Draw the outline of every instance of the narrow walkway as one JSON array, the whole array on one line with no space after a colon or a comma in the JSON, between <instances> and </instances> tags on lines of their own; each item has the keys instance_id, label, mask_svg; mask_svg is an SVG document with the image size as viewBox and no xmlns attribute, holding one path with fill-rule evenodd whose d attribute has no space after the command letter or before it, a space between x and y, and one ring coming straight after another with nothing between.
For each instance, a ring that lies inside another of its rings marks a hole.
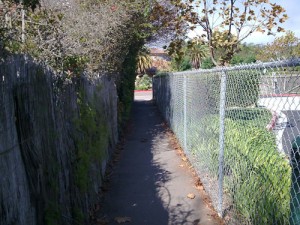
<instances>
[{"instance_id":1,"label":"narrow walkway","mask_svg":"<svg viewBox=\"0 0 300 225\"><path fill-rule=\"evenodd\" d=\"M115 166L110 179L110 183L108 191L104 194L102 215L106 215L108 220L108 224L119 224L121 223L135 225L219 225L220 223L212 216L213 212L202 201L198 192L194 186L192 174L186 169L180 167L181 161L180 157L172 147L163 125L163 121L151 100L152 96L152 92L138 92L135 97L135 101L133 106L132 123L132 128L125 141L124 145L124 149L121 154L119 161ZM190 193L195 193L195 198L191 199L186 196Z\"/></svg>"}]
</instances>

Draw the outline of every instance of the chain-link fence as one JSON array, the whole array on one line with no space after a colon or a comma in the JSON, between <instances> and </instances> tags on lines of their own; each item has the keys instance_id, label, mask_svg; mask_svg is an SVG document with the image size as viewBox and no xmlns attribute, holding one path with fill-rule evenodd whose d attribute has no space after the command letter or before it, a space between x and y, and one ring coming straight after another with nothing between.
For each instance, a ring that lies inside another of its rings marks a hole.
<instances>
[{"instance_id":1,"label":"chain-link fence","mask_svg":"<svg viewBox=\"0 0 300 225\"><path fill-rule=\"evenodd\" d=\"M153 82L154 98L159 108L180 141L183 148L196 169L207 192L210 196L214 206L228 224L281 224L300 224L300 153L300 73L298 69L300 59L295 59L268 63L255 64L207 70L201 70L166 74L154 77Z\"/></svg>"}]
</instances>

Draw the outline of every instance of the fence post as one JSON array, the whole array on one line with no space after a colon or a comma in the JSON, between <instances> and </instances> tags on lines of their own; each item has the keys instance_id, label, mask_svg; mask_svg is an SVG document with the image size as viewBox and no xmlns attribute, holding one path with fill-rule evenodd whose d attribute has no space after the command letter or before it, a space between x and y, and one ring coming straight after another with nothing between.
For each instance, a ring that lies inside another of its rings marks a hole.
<instances>
[{"instance_id":1,"label":"fence post","mask_svg":"<svg viewBox=\"0 0 300 225\"><path fill-rule=\"evenodd\" d=\"M218 182L218 213L221 218L223 217L223 212L222 208L223 202L223 190L224 170L224 152L225 132L225 117L226 97L226 82L227 76L226 71L222 70L221 80L220 101L220 123L219 144L219 161Z\"/></svg>"},{"instance_id":2,"label":"fence post","mask_svg":"<svg viewBox=\"0 0 300 225\"><path fill-rule=\"evenodd\" d=\"M155 84L156 80L155 79L157 78L153 78L156 76L152 76L152 100L155 101L155 92L156 92L155 88Z\"/></svg>"},{"instance_id":3,"label":"fence post","mask_svg":"<svg viewBox=\"0 0 300 225\"><path fill-rule=\"evenodd\" d=\"M21 17L22 23L22 31L21 38L23 44L25 41L25 13L24 4L24 0L22 0L21 3L22 4L21 15L22 19Z\"/></svg>"},{"instance_id":4,"label":"fence post","mask_svg":"<svg viewBox=\"0 0 300 225\"><path fill-rule=\"evenodd\" d=\"M184 110L183 115L184 113L183 117L184 119L183 124L184 122L183 126L183 128L184 136L183 134L184 142L184 151L187 151L187 79L186 74L184 74L183 79L183 105Z\"/></svg>"}]
</instances>

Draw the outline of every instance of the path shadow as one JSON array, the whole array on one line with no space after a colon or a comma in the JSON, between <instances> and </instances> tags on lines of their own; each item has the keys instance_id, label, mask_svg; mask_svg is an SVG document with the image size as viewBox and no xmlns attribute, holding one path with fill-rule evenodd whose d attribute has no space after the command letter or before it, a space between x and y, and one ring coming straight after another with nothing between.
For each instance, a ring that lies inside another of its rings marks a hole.
<instances>
[{"instance_id":1,"label":"path shadow","mask_svg":"<svg viewBox=\"0 0 300 225\"><path fill-rule=\"evenodd\" d=\"M127 217L132 221L127 224L136 225L166 225L170 224L175 225L191 225L198 224L199 221L190 221L189 218L193 211L192 209L187 209L181 204L177 204L175 208L170 205L172 198L171 192L165 184L172 179L172 173L165 169L164 162L158 161L155 158L156 151L171 151L163 146L158 148L158 140L165 140L166 136L166 132L162 118L160 116L156 107L151 100L140 100L134 102L131 116L132 120L130 132L127 136L124 144L124 148L121 154L119 162L115 166L112 173L108 190L104 195L102 203L102 209L99 215L100 218L106 217L107 224L117 225L116 217L124 218Z\"/></svg>"}]
</instances>

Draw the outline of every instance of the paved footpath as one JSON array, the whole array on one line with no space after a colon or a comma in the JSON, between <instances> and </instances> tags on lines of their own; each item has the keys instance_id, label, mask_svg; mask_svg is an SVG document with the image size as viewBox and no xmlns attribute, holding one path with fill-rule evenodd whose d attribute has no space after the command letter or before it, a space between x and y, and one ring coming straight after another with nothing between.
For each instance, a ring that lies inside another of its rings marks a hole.
<instances>
[{"instance_id":1,"label":"paved footpath","mask_svg":"<svg viewBox=\"0 0 300 225\"><path fill-rule=\"evenodd\" d=\"M116 164L111 175L109 189L105 192L102 204L103 208L101 214L106 216L109 224L154 225L218 225L221 223L212 215L216 215L206 205L201 199L199 194L194 185L194 178L190 171L179 166L182 162L180 157L172 147L163 124L163 121L157 109L151 100L152 96L152 92L139 92L135 94L135 101L133 105L131 132L127 135L119 161ZM190 193L195 194L195 198L190 200L187 196Z\"/></svg>"}]
</instances>

